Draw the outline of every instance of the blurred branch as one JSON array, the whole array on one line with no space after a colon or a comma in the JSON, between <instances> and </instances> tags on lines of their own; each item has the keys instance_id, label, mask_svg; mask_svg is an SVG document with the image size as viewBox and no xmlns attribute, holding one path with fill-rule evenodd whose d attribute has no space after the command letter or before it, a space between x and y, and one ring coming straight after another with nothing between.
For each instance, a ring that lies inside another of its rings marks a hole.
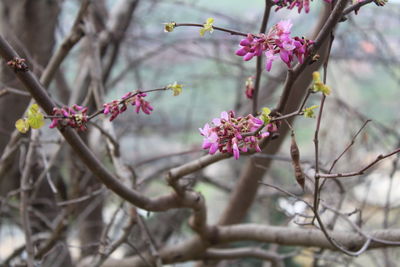
<instances>
[{"instance_id":1,"label":"blurred branch","mask_svg":"<svg viewBox=\"0 0 400 267\"><path fill-rule=\"evenodd\" d=\"M324 178L338 178L351 177L361 175L363 174L369 169L382 160L394 155L398 153L400 153L400 148L397 148L397 149L389 153L385 154L381 154L377 156L375 160L374 160L358 171L343 173L330 174L318 173L319 177Z\"/></svg>"},{"instance_id":2,"label":"blurred branch","mask_svg":"<svg viewBox=\"0 0 400 267\"><path fill-rule=\"evenodd\" d=\"M32 138L33 142L30 143L28 149L25 160L25 165L22 173L21 182L21 191L20 195L21 197L20 208L21 218L21 222L25 237L26 251L28 255L27 262L28 267L32 267L35 265L34 260L34 249L31 237L32 237L32 233L30 221L29 212L30 206L28 202L29 200L29 194L28 190L30 190L30 186L29 179L30 181L31 170L35 153L35 141L38 139L39 133L37 130L32 133Z\"/></svg>"},{"instance_id":3,"label":"blurred branch","mask_svg":"<svg viewBox=\"0 0 400 267\"><path fill-rule=\"evenodd\" d=\"M241 241L254 241L266 243L272 243L287 246L293 246L316 247L328 249L335 249L320 230L261 225L255 224L238 224L230 226L217 226L214 230L214 234L212 241L212 245L224 244ZM169 264L187 261L202 258L204 246L201 242L199 238L194 238L189 241L169 246L160 250L160 254L163 264ZM335 240L341 243L347 248L352 250L361 248L364 243L364 237L356 233L343 231L337 231L329 233ZM136 256L118 260L110 259L105 262L103 266L108 267L117 266L121 267L136 266L147 266L145 262L141 258ZM395 241L400 240L400 230L394 229L390 230L374 230L364 232L373 239L382 239L390 241ZM387 247L394 245L371 241L369 249ZM152 262L149 254L142 255L148 262Z\"/></svg>"},{"instance_id":4,"label":"blurred branch","mask_svg":"<svg viewBox=\"0 0 400 267\"><path fill-rule=\"evenodd\" d=\"M285 266L283 262L283 257L278 254L274 252L269 251L256 247L247 247L243 248L238 248L216 249L209 249L200 257L208 260L212 259L216 260L217 259L234 259L253 258L257 258L262 260L271 262L275 267L283 267Z\"/></svg>"}]
</instances>

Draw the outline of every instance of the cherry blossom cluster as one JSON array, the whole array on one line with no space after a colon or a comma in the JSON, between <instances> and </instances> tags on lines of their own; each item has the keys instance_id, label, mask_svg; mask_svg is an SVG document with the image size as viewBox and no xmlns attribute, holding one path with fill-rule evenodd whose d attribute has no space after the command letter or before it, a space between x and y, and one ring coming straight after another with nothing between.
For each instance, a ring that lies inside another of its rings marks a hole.
<instances>
[{"instance_id":1,"label":"cherry blossom cluster","mask_svg":"<svg viewBox=\"0 0 400 267\"><path fill-rule=\"evenodd\" d=\"M49 127L54 128L58 126L67 126L67 125L73 128L75 128L79 130L84 131L88 128L85 127L88 120L87 110L89 109L87 107L83 107L75 104L71 107L67 107L59 108L55 107L53 110L53 116L52 121Z\"/></svg>"},{"instance_id":2,"label":"cherry blossom cluster","mask_svg":"<svg viewBox=\"0 0 400 267\"><path fill-rule=\"evenodd\" d=\"M298 37L290 37L292 24L289 20L286 21L282 21L273 26L267 34L250 34L244 39L240 43L241 48L236 51L236 55L242 56L245 61L251 60L255 56L261 56L263 52L266 57L266 70L270 71L274 60L278 58L278 53L282 61L286 63L290 69L291 64L295 57L297 58L300 63L303 63L303 59L308 55L310 45L312 45L314 41Z\"/></svg>"},{"instance_id":3,"label":"cherry blossom cluster","mask_svg":"<svg viewBox=\"0 0 400 267\"><path fill-rule=\"evenodd\" d=\"M234 158L238 159L240 155L240 152L247 152L249 148L255 149L259 153L261 150L257 142L261 139L269 136L271 132L276 131L276 126L273 124L264 125L263 120L257 118L250 114L244 117L235 117L234 111L224 112L221 113L221 118L214 118L211 124L206 123L203 128L199 128L200 133L204 138L202 145L203 149L209 149L209 154L213 154L219 151L223 153L228 153L233 154Z\"/></svg>"},{"instance_id":4,"label":"cherry blossom cluster","mask_svg":"<svg viewBox=\"0 0 400 267\"><path fill-rule=\"evenodd\" d=\"M278 7L274 10L277 11L282 8L287 7L288 9L292 9L295 7L299 8L298 9L298 13L300 13L304 7L305 12L308 13L310 10L310 0L273 0L273 1L277 6ZM324 1L329 3L332 1L330 0L326 0ZM359 0L361 1L363 0Z\"/></svg>"},{"instance_id":5,"label":"cherry blossom cluster","mask_svg":"<svg viewBox=\"0 0 400 267\"><path fill-rule=\"evenodd\" d=\"M135 110L137 114L141 110L146 114L150 114L153 109L153 108L148 101L144 100L144 97L148 95L147 94L139 91L135 93L133 92L129 92L124 95L120 100L114 100L111 102L107 103L103 105L103 111L104 115L111 114L110 121L113 121L118 115L122 113L127 109L127 106L130 102L132 106L136 106Z\"/></svg>"}]
</instances>

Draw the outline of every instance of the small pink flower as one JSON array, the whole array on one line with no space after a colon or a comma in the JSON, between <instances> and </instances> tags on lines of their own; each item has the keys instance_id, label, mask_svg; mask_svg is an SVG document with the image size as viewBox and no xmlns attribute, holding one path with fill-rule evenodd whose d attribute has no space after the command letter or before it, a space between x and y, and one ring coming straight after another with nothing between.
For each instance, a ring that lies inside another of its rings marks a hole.
<instances>
[{"instance_id":1,"label":"small pink flower","mask_svg":"<svg viewBox=\"0 0 400 267\"><path fill-rule=\"evenodd\" d=\"M81 131L85 131L87 128L86 129L86 124L88 120L87 112L88 108L84 107L74 104L71 109L70 107L56 108L53 109L53 113L52 115L56 117L54 118L53 118L51 123L49 127L52 128L56 128L54 127L60 126L60 122L62 122L61 126L69 126L73 128L75 128Z\"/></svg>"},{"instance_id":2,"label":"small pink flower","mask_svg":"<svg viewBox=\"0 0 400 267\"><path fill-rule=\"evenodd\" d=\"M290 20L283 20L276 24L276 27L279 32L279 35L284 34L288 34L288 36L291 32L291 29L293 25Z\"/></svg>"},{"instance_id":3,"label":"small pink flower","mask_svg":"<svg viewBox=\"0 0 400 267\"><path fill-rule=\"evenodd\" d=\"M212 154L214 154L218 149L218 135L214 132L213 132L212 128L210 128L209 124L206 123L203 129L199 128L200 133L205 137L203 141L202 148L205 149L209 149L209 153Z\"/></svg>"},{"instance_id":4,"label":"small pink flower","mask_svg":"<svg viewBox=\"0 0 400 267\"><path fill-rule=\"evenodd\" d=\"M206 123L203 128L199 128L200 133L204 137L202 145L203 149L209 149L209 154L213 154L218 150L223 153L228 153L232 154L236 160L240 157L240 152L247 152L249 147L255 149L256 151L260 151L258 144L259 140L270 135L271 134L265 130L269 127L264 127L264 129L259 129L264 125L262 120L250 114L244 117L236 117L234 111L224 112L221 113L220 118L214 118L211 124ZM250 137L249 134L253 134Z\"/></svg>"},{"instance_id":5,"label":"small pink flower","mask_svg":"<svg viewBox=\"0 0 400 267\"><path fill-rule=\"evenodd\" d=\"M234 141L233 146L233 153L234 157L236 160L239 159L240 154L239 149L236 141L235 143Z\"/></svg>"},{"instance_id":6,"label":"small pink flower","mask_svg":"<svg viewBox=\"0 0 400 267\"><path fill-rule=\"evenodd\" d=\"M273 0L277 7L275 10L277 11L280 9L285 7L289 9L294 9L292 8L297 7L299 14L302 10L304 6L305 13L309 13L310 9L310 0ZM325 2L331 3L332 0L325 0ZM360 0L362 1L364 0Z\"/></svg>"},{"instance_id":7,"label":"small pink flower","mask_svg":"<svg viewBox=\"0 0 400 267\"><path fill-rule=\"evenodd\" d=\"M221 113L221 119L226 120L224 121L229 121L229 116L228 112L224 111ZM234 114L233 111L230 111L230 112L233 116L234 118Z\"/></svg>"},{"instance_id":8,"label":"small pink flower","mask_svg":"<svg viewBox=\"0 0 400 267\"><path fill-rule=\"evenodd\" d=\"M297 57L297 58L301 64L304 58L308 53L308 48L312 43L312 41L297 37L292 38L290 35L291 33L291 28L293 25L290 20L283 20L273 26L267 34L256 34L258 35L248 34L246 38L242 40L239 45L242 47L236 51L236 55L242 56L244 61L248 61L256 56L260 56L264 53L266 57L266 70L271 71L273 61L277 58L275 54L279 54L282 61L290 68L293 60ZM282 1L276 1L274 3L288 5L286 4L303 6L303 1L307 4L309 0L300 0L294 1L284 0Z\"/></svg>"},{"instance_id":9,"label":"small pink flower","mask_svg":"<svg viewBox=\"0 0 400 267\"><path fill-rule=\"evenodd\" d=\"M266 70L269 72L271 70L273 61L278 58L272 51L269 50L265 52L266 60Z\"/></svg>"},{"instance_id":10,"label":"small pink flower","mask_svg":"<svg viewBox=\"0 0 400 267\"><path fill-rule=\"evenodd\" d=\"M112 121L120 114L127 110L127 104L130 103L135 106L135 109L136 113L139 113L141 109L145 114L150 114L153 109L153 108L148 101L144 100L144 97L148 95L147 94L140 92L132 93L134 92L129 92L125 94L124 94L120 100L115 100L111 102L103 104L103 114L107 115L111 113L110 121Z\"/></svg>"}]
</instances>

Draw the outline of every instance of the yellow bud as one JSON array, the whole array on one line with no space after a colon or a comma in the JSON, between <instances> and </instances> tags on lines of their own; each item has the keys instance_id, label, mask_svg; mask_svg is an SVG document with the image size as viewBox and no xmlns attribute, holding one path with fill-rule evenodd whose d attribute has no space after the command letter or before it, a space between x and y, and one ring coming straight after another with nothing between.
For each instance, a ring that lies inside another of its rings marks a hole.
<instances>
[{"instance_id":1,"label":"yellow bud","mask_svg":"<svg viewBox=\"0 0 400 267\"><path fill-rule=\"evenodd\" d=\"M164 23L165 27L164 25L164 32L172 32L174 29L176 25L176 23L174 22L170 22L168 23Z\"/></svg>"},{"instance_id":2,"label":"yellow bud","mask_svg":"<svg viewBox=\"0 0 400 267\"><path fill-rule=\"evenodd\" d=\"M320 80L320 73L318 72L314 72L312 73L313 79L314 82L319 82Z\"/></svg>"},{"instance_id":3,"label":"yellow bud","mask_svg":"<svg viewBox=\"0 0 400 267\"><path fill-rule=\"evenodd\" d=\"M173 91L173 95L176 96L177 96L182 92L183 86L182 84L179 84L175 81L173 84L167 85L167 89L171 89Z\"/></svg>"},{"instance_id":4,"label":"yellow bud","mask_svg":"<svg viewBox=\"0 0 400 267\"><path fill-rule=\"evenodd\" d=\"M203 24L203 28L200 29L200 35L203 36L204 36L204 35L208 30L211 34L213 31L213 27L214 19L212 18L208 18L205 24Z\"/></svg>"}]
</instances>

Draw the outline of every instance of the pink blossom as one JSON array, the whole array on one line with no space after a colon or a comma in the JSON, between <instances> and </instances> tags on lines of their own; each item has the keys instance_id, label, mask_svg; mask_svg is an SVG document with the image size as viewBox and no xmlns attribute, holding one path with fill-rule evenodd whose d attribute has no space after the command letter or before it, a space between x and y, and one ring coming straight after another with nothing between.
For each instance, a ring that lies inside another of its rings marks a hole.
<instances>
[{"instance_id":1,"label":"pink blossom","mask_svg":"<svg viewBox=\"0 0 400 267\"><path fill-rule=\"evenodd\" d=\"M233 144L233 153L234 157L236 160L239 159L240 154L237 142L237 140L235 140L235 142Z\"/></svg>"},{"instance_id":2,"label":"pink blossom","mask_svg":"<svg viewBox=\"0 0 400 267\"><path fill-rule=\"evenodd\" d=\"M304 57L308 55L308 47L314 43L310 40L307 40L303 38L295 37L294 38L290 37L292 24L290 20L283 20L273 26L267 34L257 34L259 35L248 34L247 37L240 42L240 48L236 51L236 55L242 56L245 61L251 60L255 56L261 56L263 51L266 58L266 70L270 71L272 67L272 64L277 57L276 54L278 54L283 62L290 68L295 58L302 64Z\"/></svg>"},{"instance_id":3,"label":"pink blossom","mask_svg":"<svg viewBox=\"0 0 400 267\"><path fill-rule=\"evenodd\" d=\"M120 114L127 110L127 104L131 102L131 105L135 106L135 109L136 113L139 113L141 109L145 114L150 114L153 109L153 108L148 101L144 100L144 98L148 94L137 91L139 92L133 93L135 92L129 92L122 96L123 97L119 100L113 100L112 102L106 103L103 106L103 114L107 115L111 113L110 121L112 121Z\"/></svg>"},{"instance_id":4,"label":"pink blossom","mask_svg":"<svg viewBox=\"0 0 400 267\"><path fill-rule=\"evenodd\" d=\"M54 117L49 127L54 128L58 126L69 126L73 128L75 128L81 131L85 131L87 128L86 129L86 124L88 120L87 112L88 108L84 107L75 104L71 107L67 107L59 108L55 107L53 110L53 114L52 114Z\"/></svg>"},{"instance_id":5,"label":"pink blossom","mask_svg":"<svg viewBox=\"0 0 400 267\"><path fill-rule=\"evenodd\" d=\"M282 20L276 24L276 27L279 32L278 34L280 35L284 34L288 34L288 36L291 32L291 29L293 25L290 20Z\"/></svg>"},{"instance_id":6,"label":"pink blossom","mask_svg":"<svg viewBox=\"0 0 400 267\"><path fill-rule=\"evenodd\" d=\"M309 13L310 9L310 2L313 0L273 0L277 7L275 10L276 11L280 10L280 9L285 7L289 9L294 9L292 8L297 7L299 14L302 10L304 6L305 13ZM331 3L332 0L323 0L326 2ZM362 1L364 0L360 0Z\"/></svg>"},{"instance_id":7,"label":"pink blossom","mask_svg":"<svg viewBox=\"0 0 400 267\"><path fill-rule=\"evenodd\" d=\"M271 70L273 61L279 57L275 56L273 52L271 51L267 51L265 52L266 60L266 70L269 71Z\"/></svg>"},{"instance_id":8,"label":"pink blossom","mask_svg":"<svg viewBox=\"0 0 400 267\"><path fill-rule=\"evenodd\" d=\"M209 154L213 154L218 150L222 153L227 153L232 154L236 160L240 157L240 152L247 152L249 147L260 152L260 148L258 145L258 141L263 138L267 137L271 134L267 131L267 127L260 129L264 125L262 120L250 114L244 117L236 117L234 111L224 112L221 113L220 118L214 118L211 124L206 123L203 128L199 128L200 133L204 137L202 145L203 149L209 149Z\"/></svg>"},{"instance_id":9,"label":"pink blossom","mask_svg":"<svg viewBox=\"0 0 400 267\"><path fill-rule=\"evenodd\" d=\"M202 148L205 149L209 149L209 153L212 154L214 154L218 149L218 135L214 132L213 132L211 127L206 123L203 129L201 128L199 128L200 133L205 137L203 141Z\"/></svg>"}]
</instances>

